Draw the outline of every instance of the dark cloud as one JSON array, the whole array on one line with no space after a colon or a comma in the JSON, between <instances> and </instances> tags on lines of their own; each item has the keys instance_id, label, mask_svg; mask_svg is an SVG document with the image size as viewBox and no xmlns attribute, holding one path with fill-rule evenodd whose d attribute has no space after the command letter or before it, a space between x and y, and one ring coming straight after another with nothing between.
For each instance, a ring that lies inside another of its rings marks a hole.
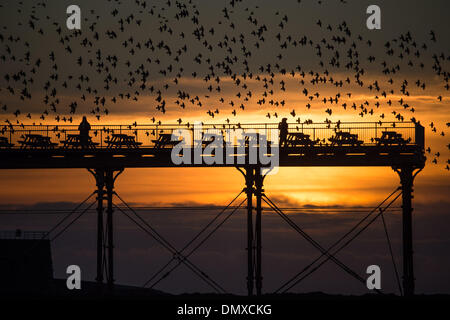
<instances>
[{"instance_id":1,"label":"dark cloud","mask_svg":"<svg viewBox=\"0 0 450 320\"><path fill-rule=\"evenodd\" d=\"M448 270L450 266L450 259L447 253L450 242L450 222L448 214L448 203L434 203L427 205L417 205L414 212L414 243L417 293L450 293ZM246 253L246 219L245 210L239 210L191 257L193 262L230 292L245 294ZM263 267L265 292L272 292L320 254L273 212L265 210L263 216ZM116 280L121 284L141 285L173 256L120 213L115 211ZM52 243L55 277L64 277L65 266L71 264L81 265L85 280L93 280L95 276L95 211L89 211L64 234ZM387 292L396 292L395 277L381 221L379 219L338 255L338 258L363 276L368 265L377 264L382 268L382 287ZM181 248L190 240L218 213L219 209L199 210L139 210L140 215L177 248ZM294 212L288 216L324 247L332 244L363 217L366 211L358 209L356 213L350 213L351 208L346 208L350 212L337 214ZM331 262L327 262L324 266L291 291L298 292L322 291L333 293L365 293L366 289ZM157 289L174 293L212 291L185 266L181 266L168 277L158 284ZM2 229L47 230L61 219L61 215L16 215L0 215ZM398 268L401 273L401 214L396 209L385 214ZM50 209L67 210L74 207L74 203L45 203L21 208L20 210L37 210ZM327 212L331 206L314 208ZM280 200L280 206L287 203Z\"/></svg>"}]
</instances>

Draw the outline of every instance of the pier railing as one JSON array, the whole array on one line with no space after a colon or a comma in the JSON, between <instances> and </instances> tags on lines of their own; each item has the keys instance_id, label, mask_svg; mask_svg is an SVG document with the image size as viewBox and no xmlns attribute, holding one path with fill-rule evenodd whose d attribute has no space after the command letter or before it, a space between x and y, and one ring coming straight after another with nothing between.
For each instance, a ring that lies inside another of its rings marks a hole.
<instances>
[{"instance_id":1,"label":"pier railing","mask_svg":"<svg viewBox=\"0 0 450 320\"><path fill-rule=\"evenodd\" d=\"M207 129L224 136L225 141L227 141L226 131L232 132L241 129L243 133L256 132L270 137L273 130L278 130L278 123L256 123L254 124L204 124L200 127L191 125L152 124L116 125L91 125L90 135L93 142L97 143L99 148L105 148L107 140L111 139L113 134L122 134L133 136L136 142L140 142L142 147L153 147L161 134L170 134L179 129L192 130L192 140L201 140L202 135ZM408 143L423 146L424 142L423 126L410 122L340 122L336 123L288 123L289 133L303 133L309 136L311 140L326 144L330 143L328 139L334 136L338 132L347 132L354 135L365 145L376 145L376 139L381 137L384 131L393 131L401 135ZM11 148L20 148L19 141L24 139L25 135L35 134L49 137L51 142L59 144L67 139L68 134L79 134L78 125L57 125L0 125L0 137L12 144Z\"/></svg>"}]
</instances>

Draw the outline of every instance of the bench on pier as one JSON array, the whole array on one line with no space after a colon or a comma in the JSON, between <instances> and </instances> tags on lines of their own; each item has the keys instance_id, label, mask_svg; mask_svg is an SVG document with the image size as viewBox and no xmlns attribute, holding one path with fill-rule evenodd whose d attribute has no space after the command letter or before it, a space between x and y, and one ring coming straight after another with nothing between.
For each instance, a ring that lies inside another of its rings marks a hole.
<instances>
[{"instance_id":1,"label":"bench on pier","mask_svg":"<svg viewBox=\"0 0 450 320\"><path fill-rule=\"evenodd\" d=\"M344 132L340 131L335 133L337 134L336 135L328 139L331 143L331 146L359 146L364 143L362 142L364 141L358 140L358 135L356 134L352 134L348 132Z\"/></svg>"},{"instance_id":2,"label":"bench on pier","mask_svg":"<svg viewBox=\"0 0 450 320\"><path fill-rule=\"evenodd\" d=\"M81 135L77 134L68 134L66 140L60 141L63 145L63 148L68 149L70 148L75 149L79 148L82 149L96 149L96 147L100 144L98 143L93 142L91 137L88 137L87 141L83 141L83 139Z\"/></svg>"},{"instance_id":3,"label":"bench on pier","mask_svg":"<svg viewBox=\"0 0 450 320\"><path fill-rule=\"evenodd\" d=\"M55 143L51 143L50 137L37 134L26 134L23 139L17 142L21 145L21 149L53 149L59 144Z\"/></svg>"},{"instance_id":4,"label":"bench on pier","mask_svg":"<svg viewBox=\"0 0 450 320\"><path fill-rule=\"evenodd\" d=\"M168 134L163 133L159 134L158 139L152 140L152 142L154 143L154 147L155 149L172 148L181 141L172 141L172 134Z\"/></svg>"},{"instance_id":5,"label":"bench on pier","mask_svg":"<svg viewBox=\"0 0 450 320\"><path fill-rule=\"evenodd\" d=\"M127 147L125 148L131 149L135 149L139 148L142 144L143 143L135 141L135 136L132 136L124 134L112 134L111 139L107 139L104 141L107 145L107 148L111 149L115 148L117 149Z\"/></svg>"},{"instance_id":6,"label":"bench on pier","mask_svg":"<svg viewBox=\"0 0 450 320\"><path fill-rule=\"evenodd\" d=\"M400 134L394 131L383 131L382 136L379 138L375 138L376 143L377 141L377 146L391 146L395 145L400 146L406 145L408 142L408 140L405 140L402 136L402 134Z\"/></svg>"},{"instance_id":7,"label":"bench on pier","mask_svg":"<svg viewBox=\"0 0 450 320\"><path fill-rule=\"evenodd\" d=\"M291 147L306 146L312 146L316 144L316 142L310 139L310 135L299 132L294 132L296 133L289 133L287 137L286 145Z\"/></svg>"}]
</instances>

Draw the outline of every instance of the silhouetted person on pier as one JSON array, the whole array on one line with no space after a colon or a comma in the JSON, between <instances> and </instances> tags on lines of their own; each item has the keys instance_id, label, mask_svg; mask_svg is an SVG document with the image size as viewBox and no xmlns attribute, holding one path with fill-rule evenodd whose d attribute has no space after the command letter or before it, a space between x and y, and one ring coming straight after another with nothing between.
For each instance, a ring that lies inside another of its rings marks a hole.
<instances>
[{"instance_id":1,"label":"silhouetted person on pier","mask_svg":"<svg viewBox=\"0 0 450 320\"><path fill-rule=\"evenodd\" d=\"M91 128L91 127L88 121L87 120L86 116L83 116L83 118L78 128L78 129L80 133L80 141L81 145L83 148L88 147L89 143L89 132Z\"/></svg>"},{"instance_id":2,"label":"silhouetted person on pier","mask_svg":"<svg viewBox=\"0 0 450 320\"><path fill-rule=\"evenodd\" d=\"M280 145L280 147L285 146L286 146L287 142L288 128L287 118L283 118L278 127L279 131Z\"/></svg>"}]
</instances>

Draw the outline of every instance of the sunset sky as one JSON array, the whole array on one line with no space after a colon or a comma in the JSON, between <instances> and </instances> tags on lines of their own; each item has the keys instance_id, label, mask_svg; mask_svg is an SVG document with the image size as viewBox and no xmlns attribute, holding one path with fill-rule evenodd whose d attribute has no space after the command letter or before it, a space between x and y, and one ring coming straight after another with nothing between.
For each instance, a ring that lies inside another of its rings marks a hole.
<instances>
[{"instance_id":1,"label":"sunset sky","mask_svg":"<svg viewBox=\"0 0 450 320\"><path fill-rule=\"evenodd\" d=\"M82 11L82 34L77 36L65 27L67 6L74 1L45 1L46 7L37 2L7 0L0 5L0 63L0 108L0 124L69 124L59 119L71 117L76 125L85 114L91 124L152 124L152 118L165 124L202 122L207 123L276 123L286 116L291 123L299 121L398 121L399 112L406 122L413 117L426 128L427 167L416 177L414 189L414 232L417 291L421 293L450 293L449 259L450 233L450 171L445 169L450 158L449 124L450 100L447 71L450 64L448 1L378 1L382 14L382 30L368 31L366 8L373 2L352 0L340 1L288 0L238 1L233 9L228 1L185 1L191 14L188 19L175 20L176 4L167 7L166 1L147 1L147 7L110 1L76 1ZM303 208L289 214L321 243L328 245L399 186L399 176L390 168L358 167L280 168L279 173L265 178L265 193L281 207ZM116 191L133 206L224 206L245 187L242 175L234 168L153 169L127 169L116 181ZM87 170L0 170L0 211L71 209L95 190L95 181ZM268 210L263 217L263 246L265 287L269 292L318 254ZM245 293L245 214L241 210L194 259L221 282L229 283L230 292ZM140 285L170 256L119 215L117 219L117 283ZM53 244L54 275L63 278L65 265L79 263L91 281L95 276L95 214L91 212ZM386 268L386 288L389 293L397 290L381 223L377 222L361 239L340 257L364 275L366 265L379 264ZM146 219L181 246L218 211L193 210L189 211L166 210L146 212ZM368 291L328 262L323 271L294 292L322 291L337 293L364 293ZM0 230L49 230L59 219L54 215L16 215L0 214ZM183 268L157 289L176 293L208 290ZM401 266L401 215L395 210L386 215L400 270ZM194 10L199 10L205 37L199 42L192 32L197 26L190 19ZM101 50L103 63L111 55L120 59L116 68L95 67L97 50ZM229 57L240 57L232 66L240 85L218 66ZM364 71L361 87L355 80L355 71L344 67L350 60L359 62ZM345 44L338 44L331 39L345 34L339 29L344 20L351 32ZM150 73L145 90L139 88L141 75L135 72L144 64ZM280 47L289 38L298 40L306 36L314 45L289 44L287 50ZM144 44L150 37L155 48L162 41L172 49L170 57L163 46L150 51ZM180 90L199 97L202 106L179 97ZM46 105L46 83L59 91ZM407 55L400 39L409 32L414 39L406 45L411 52ZM157 109L161 102L156 100L159 89L166 104L164 113ZM337 50L341 58L340 67L329 65ZM262 24L267 27L262 40L253 34ZM400 67L396 73L383 74L383 61L390 68ZM322 99L338 95L338 104L322 103ZM353 42L359 57L346 59ZM434 70L435 54L443 69L439 76ZM28 88L32 98L21 99L20 90ZM106 104L96 111L96 98L105 98ZM104 88L108 75L119 80ZM310 82L319 77L327 77L327 84ZM186 45L187 50L175 61L176 52ZM396 53L388 55L386 42L390 42ZM120 32L118 21L123 18L126 31ZM77 101L76 113L70 113L70 104ZM107 38L111 29L118 33L118 38ZM92 42L92 47L80 45L84 38ZM343 208L356 209L357 213L340 212ZM56 98L58 111L52 111L51 104ZM406 80L408 96L400 91ZM272 78L274 83L265 88L264 83ZM160 30L168 25L173 34ZM223 7L228 7L229 19L225 17ZM370 88L376 81L382 90ZM436 42L431 40L431 29L436 34ZM316 45L320 45L322 56L318 57ZM54 52L56 61L49 59L50 52ZM251 56L244 57L245 50L251 50ZM83 58L82 66L76 65L79 57ZM78 80L80 76L89 77L89 81ZM130 100L119 96L131 93ZM29 62L25 58L28 51L32 55ZM334 44L335 48L327 49L325 44ZM41 59L40 67L35 66L36 59ZM89 67L89 59L94 60L94 67ZM376 57L375 62L368 62L370 56ZM125 21L133 13L131 24ZM284 101L284 106L270 103ZM209 66L214 66L214 77L210 71ZM415 84L426 84L426 90ZM202 63L195 63L200 54ZM343 80L343 87L334 86ZM310 99L317 92L321 97ZM257 103L265 97L266 104ZM244 60L251 71L246 71ZM95 40L95 31L101 39Z\"/></svg>"}]
</instances>

